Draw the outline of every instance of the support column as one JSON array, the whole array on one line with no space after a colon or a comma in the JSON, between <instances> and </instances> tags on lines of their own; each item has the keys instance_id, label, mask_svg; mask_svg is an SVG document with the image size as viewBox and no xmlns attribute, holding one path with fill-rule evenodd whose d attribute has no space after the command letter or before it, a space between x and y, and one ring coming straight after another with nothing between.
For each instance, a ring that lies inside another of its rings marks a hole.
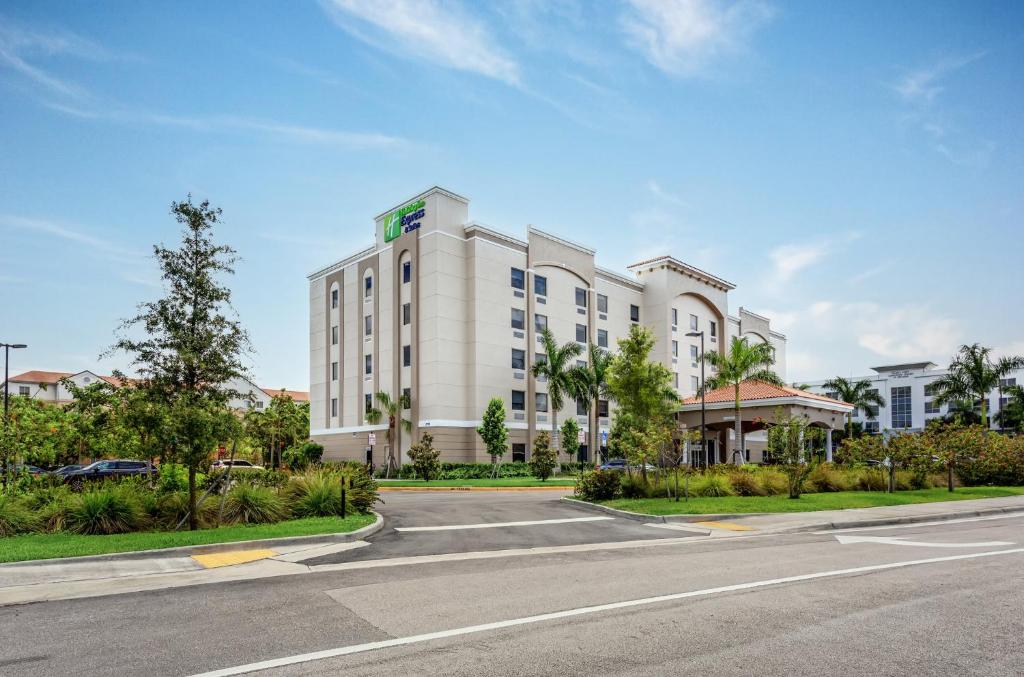
<instances>
[{"instance_id":1,"label":"support column","mask_svg":"<svg viewBox=\"0 0 1024 677\"><path fill-rule=\"evenodd\" d=\"M833 429L829 427L826 431L826 436L825 440L826 446L826 460L829 464L833 462L833 446L832 435Z\"/></svg>"}]
</instances>

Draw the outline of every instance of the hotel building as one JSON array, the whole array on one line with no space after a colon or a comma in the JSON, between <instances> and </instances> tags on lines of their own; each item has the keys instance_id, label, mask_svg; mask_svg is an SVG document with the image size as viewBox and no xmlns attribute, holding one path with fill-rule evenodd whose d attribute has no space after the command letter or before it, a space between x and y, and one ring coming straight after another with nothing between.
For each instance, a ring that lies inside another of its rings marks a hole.
<instances>
[{"instance_id":1,"label":"hotel building","mask_svg":"<svg viewBox=\"0 0 1024 677\"><path fill-rule=\"evenodd\" d=\"M730 315L729 297L733 284L667 255L635 263L623 274L597 266L594 249L529 226L522 240L469 220L469 200L437 186L376 216L374 245L309 274L311 437L325 446L325 460L386 461L385 422L368 424L366 412L377 405L373 394L382 390L395 399L407 394L410 406L401 416L412 423L411 434L398 428L398 461L406 463L409 445L429 431L444 461L487 461L488 457L476 429L490 398L503 398L508 416L510 460L526 460L537 432L551 429L553 416L545 385L529 374L540 353L539 331L549 328L558 342L593 343L613 351L634 323L651 328L656 337L653 357L671 369L680 396L692 395L700 385L700 339L686 336L691 331L705 331L705 349L724 352L732 335L770 344L775 348L777 373L785 378L785 336L772 330L768 319L740 308ZM603 445L614 407L604 403L596 409L570 400L558 415L559 424L576 415L585 433L580 458L592 460L591 450Z\"/></svg>"}]
</instances>

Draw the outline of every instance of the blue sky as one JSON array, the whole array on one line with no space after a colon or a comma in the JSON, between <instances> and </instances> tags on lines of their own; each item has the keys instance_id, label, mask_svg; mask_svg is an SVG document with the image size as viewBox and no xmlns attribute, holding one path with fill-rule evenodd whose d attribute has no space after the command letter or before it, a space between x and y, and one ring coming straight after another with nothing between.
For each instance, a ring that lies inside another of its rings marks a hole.
<instances>
[{"instance_id":1,"label":"blue sky","mask_svg":"<svg viewBox=\"0 0 1024 677\"><path fill-rule=\"evenodd\" d=\"M530 223L598 249L598 264L618 270L641 258L666 252L736 283L731 304L767 314L787 336L790 381L863 373L872 365L923 359L944 362L960 342L977 342L1024 354L1024 315L1020 313L1024 152L1024 6L1020 3L713 2L709 0L438 2L355 0L303 2L4 2L0 23L0 340L26 342L11 370L124 367L124 357L98 360L119 320L160 291L150 245L178 238L167 206L190 192L225 209L220 237L240 250L234 301L257 349L250 367L259 385L307 387L307 273L372 242L372 216L436 183L470 197L472 218L517 235Z\"/></svg>"}]
</instances>

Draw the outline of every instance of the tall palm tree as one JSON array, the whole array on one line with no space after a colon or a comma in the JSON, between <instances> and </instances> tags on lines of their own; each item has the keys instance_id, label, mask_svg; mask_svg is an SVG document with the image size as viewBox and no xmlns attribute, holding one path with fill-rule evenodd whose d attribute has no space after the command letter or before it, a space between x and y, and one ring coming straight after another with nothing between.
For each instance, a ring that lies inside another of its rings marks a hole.
<instances>
[{"instance_id":1,"label":"tall palm tree","mask_svg":"<svg viewBox=\"0 0 1024 677\"><path fill-rule=\"evenodd\" d=\"M553 422L552 446L557 449L556 437L558 432L558 412L563 408L566 395L575 398L577 394L576 381L573 375L574 361L583 351L582 346L574 340L559 346L550 330L545 328L541 333L541 341L543 360L532 364L531 373L536 378L545 378L547 382L548 398Z\"/></svg>"},{"instance_id":2,"label":"tall palm tree","mask_svg":"<svg viewBox=\"0 0 1024 677\"><path fill-rule=\"evenodd\" d=\"M822 387L827 390L835 392L840 400L857 408L864 408L867 414L871 405L882 407L886 406L884 397L871 387L871 383L866 378L858 381L841 377L835 377L825 382ZM847 414L847 439L852 438L853 410Z\"/></svg>"},{"instance_id":3,"label":"tall palm tree","mask_svg":"<svg viewBox=\"0 0 1024 677\"><path fill-rule=\"evenodd\" d=\"M598 463L599 437L599 404L602 399L610 399L607 381L607 373L614 356L608 351L592 343L588 346L588 365L575 367L572 371L572 378L574 382L573 393L579 401L589 400L592 404L589 408L591 423L590 427L591 447L593 451L593 460Z\"/></svg>"},{"instance_id":4,"label":"tall palm tree","mask_svg":"<svg viewBox=\"0 0 1024 677\"><path fill-rule=\"evenodd\" d=\"M383 391L378 391L374 396L379 406L370 409L365 416L366 420L373 425L378 424L386 414L388 418L388 429L386 435L388 450L385 473L385 477L390 478L391 469L399 470L394 452L397 441L397 429L399 425L407 432L412 432L412 422L401 417L402 412L409 407L409 402L407 397L403 395L396 399L392 398L389 394Z\"/></svg>"},{"instance_id":5,"label":"tall palm tree","mask_svg":"<svg viewBox=\"0 0 1024 677\"><path fill-rule=\"evenodd\" d=\"M738 465L742 465L745 459L742 449L742 431L740 385L744 380L757 380L781 386L783 382L772 369L775 359L772 347L766 343L750 344L746 338L732 337L727 355L723 355L717 352L706 353L701 357L715 369L715 373L701 387L702 392L732 385L735 395L735 441L740 453L738 457L734 454Z\"/></svg>"},{"instance_id":6,"label":"tall palm tree","mask_svg":"<svg viewBox=\"0 0 1024 677\"><path fill-rule=\"evenodd\" d=\"M984 428L988 428L987 405L987 394L997 388L1001 379L1011 372L1024 367L1024 356L1008 356L993 360L991 356L991 349L976 343L971 345L963 345L954 357L946 374L933 383L936 394L933 402L939 405L966 400L973 402L980 402L981 423Z\"/></svg>"}]
</instances>

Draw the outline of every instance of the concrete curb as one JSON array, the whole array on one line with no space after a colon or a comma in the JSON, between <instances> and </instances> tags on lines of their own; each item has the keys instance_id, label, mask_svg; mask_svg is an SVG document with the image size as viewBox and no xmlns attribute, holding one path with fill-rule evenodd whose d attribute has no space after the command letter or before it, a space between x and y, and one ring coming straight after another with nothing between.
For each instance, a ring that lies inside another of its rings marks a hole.
<instances>
[{"instance_id":1,"label":"concrete curb","mask_svg":"<svg viewBox=\"0 0 1024 677\"><path fill-rule=\"evenodd\" d=\"M1002 514L1023 513L1024 509L1024 505L1017 507L1001 507L896 517L885 517L866 519L853 519L846 521L824 521L790 527L774 528L755 528L762 533L782 534L834 529L836 530L900 524L909 524ZM649 515L620 510L564 496L561 500L587 510L606 513L625 519L649 523L693 522L720 521L777 514L790 516L794 513L697 514L681 515ZM862 509L848 509L852 513ZM814 511L802 514L813 515Z\"/></svg>"},{"instance_id":2,"label":"concrete curb","mask_svg":"<svg viewBox=\"0 0 1024 677\"><path fill-rule=\"evenodd\" d=\"M62 558L55 558L2 563L0 568L40 564L67 564L124 560L131 560L190 556L196 554L206 554L247 549L270 548L277 546L304 545L313 545L321 543L340 543L361 540L380 531L384 525L384 517L374 510L375 522L352 532L318 534L314 535L227 542L105 554Z\"/></svg>"},{"instance_id":3,"label":"concrete curb","mask_svg":"<svg viewBox=\"0 0 1024 677\"><path fill-rule=\"evenodd\" d=\"M413 492L446 492L457 491L466 492L489 491L509 491L513 492L524 491L572 491L574 487L570 485L503 487L450 486L411 486L396 486L379 485L377 491L386 492L408 491Z\"/></svg>"}]
</instances>

